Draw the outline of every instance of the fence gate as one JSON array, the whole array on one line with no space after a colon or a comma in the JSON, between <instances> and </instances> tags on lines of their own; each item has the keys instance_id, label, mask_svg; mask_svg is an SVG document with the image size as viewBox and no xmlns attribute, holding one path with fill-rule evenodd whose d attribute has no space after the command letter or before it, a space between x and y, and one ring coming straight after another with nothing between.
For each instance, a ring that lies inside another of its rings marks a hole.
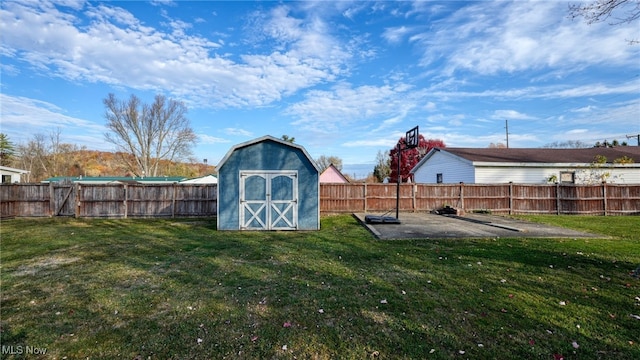
<instances>
[{"instance_id":1,"label":"fence gate","mask_svg":"<svg viewBox=\"0 0 640 360\"><path fill-rule=\"evenodd\" d=\"M296 230L298 225L298 184L296 171L240 171L240 220L240 228L244 230Z\"/></svg>"},{"instance_id":2,"label":"fence gate","mask_svg":"<svg viewBox=\"0 0 640 360\"><path fill-rule=\"evenodd\" d=\"M64 183L56 184L52 186L52 193L53 211L52 216L74 216L75 214L76 193L74 184L66 182L68 183Z\"/></svg>"}]
</instances>

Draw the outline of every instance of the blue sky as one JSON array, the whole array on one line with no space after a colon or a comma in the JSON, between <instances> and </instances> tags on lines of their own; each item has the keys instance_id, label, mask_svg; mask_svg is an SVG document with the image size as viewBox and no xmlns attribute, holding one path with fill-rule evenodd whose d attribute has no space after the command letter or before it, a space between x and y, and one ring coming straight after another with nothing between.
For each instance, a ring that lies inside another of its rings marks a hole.
<instances>
[{"instance_id":1,"label":"blue sky","mask_svg":"<svg viewBox=\"0 0 640 360\"><path fill-rule=\"evenodd\" d=\"M36 133L46 134L60 129L63 141L96 150L113 150L104 140L105 124L103 100L110 92L125 100L133 93L149 104L156 93L185 102L189 109L188 117L199 139L193 156L215 166L232 146L264 135L291 136L315 158L323 155L341 157L346 174L362 178L373 169L377 152L391 149L405 132L417 125L425 138L440 139L452 147L486 147L491 143L506 143L505 120L509 122L509 147L540 147L556 141L579 140L588 143L615 139L627 141L626 136L640 133L640 45L629 45L629 40L640 39L640 23L611 26L607 23L590 25L568 17L568 1L379 1L232 2L228 1L19 1L9 0L0 2L1 130L15 143L27 142Z\"/></svg>"}]
</instances>

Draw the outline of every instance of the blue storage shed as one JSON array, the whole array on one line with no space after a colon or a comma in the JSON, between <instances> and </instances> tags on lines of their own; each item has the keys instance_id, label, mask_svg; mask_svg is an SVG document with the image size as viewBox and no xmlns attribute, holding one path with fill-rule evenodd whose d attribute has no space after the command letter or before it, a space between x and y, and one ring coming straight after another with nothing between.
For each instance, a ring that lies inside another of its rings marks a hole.
<instances>
[{"instance_id":1,"label":"blue storage shed","mask_svg":"<svg viewBox=\"0 0 640 360\"><path fill-rule=\"evenodd\" d=\"M218 174L218 194L217 229L222 230L318 230L320 226L319 167L302 146L270 136L264 136L247 142L233 146L222 159L217 168Z\"/></svg>"}]
</instances>

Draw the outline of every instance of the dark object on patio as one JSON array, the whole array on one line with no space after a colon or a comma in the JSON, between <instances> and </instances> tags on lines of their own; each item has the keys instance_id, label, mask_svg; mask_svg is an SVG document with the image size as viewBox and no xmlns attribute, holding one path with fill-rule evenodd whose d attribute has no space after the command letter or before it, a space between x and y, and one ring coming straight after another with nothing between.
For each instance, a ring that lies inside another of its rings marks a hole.
<instances>
[{"instance_id":1,"label":"dark object on patio","mask_svg":"<svg viewBox=\"0 0 640 360\"><path fill-rule=\"evenodd\" d=\"M365 218L365 222L369 224L401 224L400 220L394 217L388 216L387 216L366 215Z\"/></svg>"},{"instance_id":2,"label":"dark object on patio","mask_svg":"<svg viewBox=\"0 0 640 360\"><path fill-rule=\"evenodd\" d=\"M460 209L454 208L448 205L441 208L437 209L436 208L433 212L436 214L441 215L456 215L460 216L464 215L464 211Z\"/></svg>"}]
</instances>

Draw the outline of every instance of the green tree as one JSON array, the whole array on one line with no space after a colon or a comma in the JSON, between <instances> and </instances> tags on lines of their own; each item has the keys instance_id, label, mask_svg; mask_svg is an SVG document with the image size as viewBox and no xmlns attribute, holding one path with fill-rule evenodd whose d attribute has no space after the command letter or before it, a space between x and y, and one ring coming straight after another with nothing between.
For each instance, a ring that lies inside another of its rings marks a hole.
<instances>
[{"instance_id":1,"label":"green tree","mask_svg":"<svg viewBox=\"0 0 640 360\"><path fill-rule=\"evenodd\" d=\"M282 134L281 139L287 142L294 143L295 141L295 137L290 137L287 135L283 135Z\"/></svg>"},{"instance_id":2,"label":"green tree","mask_svg":"<svg viewBox=\"0 0 640 360\"><path fill-rule=\"evenodd\" d=\"M5 166L9 166L11 165L15 155L15 148L13 144L9 139L7 135L3 133L0 133L0 165Z\"/></svg>"}]
</instances>

